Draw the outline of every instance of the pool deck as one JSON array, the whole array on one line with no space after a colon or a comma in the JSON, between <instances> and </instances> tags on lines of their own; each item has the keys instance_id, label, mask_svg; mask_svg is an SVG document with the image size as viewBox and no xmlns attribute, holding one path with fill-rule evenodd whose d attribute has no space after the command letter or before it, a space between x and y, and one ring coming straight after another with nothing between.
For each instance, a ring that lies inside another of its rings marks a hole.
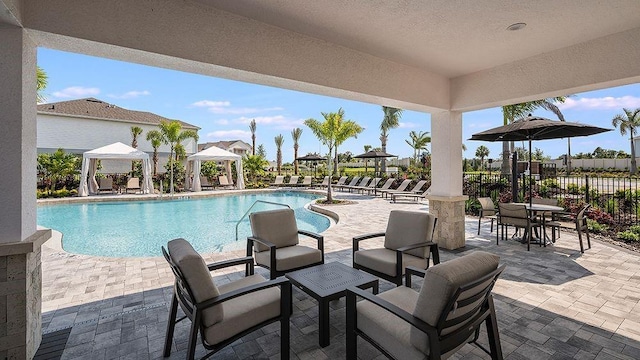
<instances>
[{"instance_id":1,"label":"pool deck","mask_svg":"<svg viewBox=\"0 0 640 360\"><path fill-rule=\"evenodd\" d=\"M477 236L477 218L466 217L466 248L455 251L441 250L441 260L445 261L474 250L483 250L498 254L507 267L494 289L503 352L508 359L640 359L640 254L593 240L591 249L581 255L575 233L564 232L555 245L544 248L533 246L529 253L522 244L510 240L495 244L495 232L490 234L488 222L482 224L481 234ZM163 258L107 258L70 254L46 243L42 252L43 290L42 296L43 328L44 337L57 331L70 330L62 358L123 359L161 359L169 303L172 292L173 275ZM326 207L339 216L339 222L324 232L326 261L338 261L351 265L351 240L352 236L384 230L391 209L428 210L428 204L392 203L383 199L337 192L337 197L353 200L353 204ZM325 348L318 347L317 303L297 288L294 292L294 310L291 321L291 350L293 359L314 359L345 358L345 299L331 302L331 345ZM214 359L279 358L278 325L273 324L243 338L216 355ZM177 326L171 358L184 359L188 331L185 324ZM474 346L467 345L452 358L461 359L481 359L489 357ZM207 263L245 255L242 250L230 252L203 255ZM359 342L361 359L382 358L376 349L363 342ZM216 273L218 282L227 282L242 275L240 267ZM381 292L395 286L380 280ZM121 195L115 197L139 199L141 195ZM223 190L203 193L224 194ZM204 349L198 345L199 355ZM104 201L111 197L99 196Z\"/></svg>"}]
</instances>

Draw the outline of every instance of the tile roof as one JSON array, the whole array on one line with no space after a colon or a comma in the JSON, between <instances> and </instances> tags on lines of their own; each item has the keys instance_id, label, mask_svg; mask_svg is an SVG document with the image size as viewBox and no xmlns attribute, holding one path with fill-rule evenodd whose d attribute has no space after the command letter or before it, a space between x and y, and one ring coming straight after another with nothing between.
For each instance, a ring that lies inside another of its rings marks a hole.
<instances>
[{"instance_id":1,"label":"tile roof","mask_svg":"<svg viewBox=\"0 0 640 360\"><path fill-rule=\"evenodd\" d=\"M211 146L215 146L225 150L228 150L230 146L234 144L235 143L240 142L245 144L251 147L251 145L243 141L238 139L239 140L224 141L210 142L198 144L198 151L201 151L211 147Z\"/></svg>"},{"instance_id":2,"label":"tile roof","mask_svg":"<svg viewBox=\"0 0 640 360\"><path fill-rule=\"evenodd\" d=\"M122 108L95 98L85 98L74 100L43 104L37 106L38 113L62 115L69 115L82 117L121 121L148 124L160 124L161 121L172 121L175 119L169 119L153 113L141 111L130 110ZM200 129L199 127L176 119L184 128L191 129Z\"/></svg>"}]
</instances>

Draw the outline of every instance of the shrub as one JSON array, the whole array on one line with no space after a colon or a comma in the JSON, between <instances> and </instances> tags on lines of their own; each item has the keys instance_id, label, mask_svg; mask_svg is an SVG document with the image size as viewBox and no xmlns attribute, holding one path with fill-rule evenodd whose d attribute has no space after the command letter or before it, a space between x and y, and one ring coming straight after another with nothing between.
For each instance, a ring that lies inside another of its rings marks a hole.
<instances>
[{"instance_id":1,"label":"shrub","mask_svg":"<svg viewBox=\"0 0 640 360\"><path fill-rule=\"evenodd\" d=\"M640 225L635 225L631 226L628 230L636 234L640 235Z\"/></svg>"},{"instance_id":2,"label":"shrub","mask_svg":"<svg viewBox=\"0 0 640 360\"><path fill-rule=\"evenodd\" d=\"M589 231L596 233L605 233L609 228L607 225L598 223L597 221L591 219L587 219L587 224Z\"/></svg>"},{"instance_id":3,"label":"shrub","mask_svg":"<svg viewBox=\"0 0 640 360\"><path fill-rule=\"evenodd\" d=\"M549 178L542 181L542 185L547 187L550 188L559 188L559 185L557 180L552 178Z\"/></svg>"},{"instance_id":4,"label":"shrub","mask_svg":"<svg viewBox=\"0 0 640 360\"><path fill-rule=\"evenodd\" d=\"M626 231L617 233L617 238L621 240L633 242L637 242L640 241L640 235L639 235L634 232L630 230L626 230Z\"/></svg>"},{"instance_id":5,"label":"shrub","mask_svg":"<svg viewBox=\"0 0 640 360\"><path fill-rule=\"evenodd\" d=\"M567 192L571 194L580 194L580 188L578 184L576 184L570 183L572 184L568 184L566 188Z\"/></svg>"}]
</instances>

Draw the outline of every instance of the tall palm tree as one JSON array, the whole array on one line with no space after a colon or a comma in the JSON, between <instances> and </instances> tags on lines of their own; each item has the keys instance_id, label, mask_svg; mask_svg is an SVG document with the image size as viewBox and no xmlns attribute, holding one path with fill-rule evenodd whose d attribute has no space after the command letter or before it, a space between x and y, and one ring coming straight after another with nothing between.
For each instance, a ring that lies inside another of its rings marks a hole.
<instances>
[{"instance_id":1,"label":"tall palm tree","mask_svg":"<svg viewBox=\"0 0 640 360\"><path fill-rule=\"evenodd\" d=\"M421 150L427 150L427 145L431 142L431 138L432 137L428 136L429 132L421 132L412 131L409 133L410 139L404 141L413 148L414 152L413 157L414 163L417 162L418 155Z\"/></svg>"},{"instance_id":2,"label":"tall palm tree","mask_svg":"<svg viewBox=\"0 0 640 360\"><path fill-rule=\"evenodd\" d=\"M282 159L282 146L284 142L284 137L280 134L274 138L277 149L277 167L278 175L282 174L281 173Z\"/></svg>"},{"instance_id":3,"label":"tall palm tree","mask_svg":"<svg viewBox=\"0 0 640 360\"><path fill-rule=\"evenodd\" d=\"M137 148L138 144L137 140L138 136L142 134L143 130L143 129L137 126L132 126L130 129L132 137L132 141L131 145L133 148ZM132 173L135 169L135 161L132 161L131 169Z\"/></svg>"},{"instance_id":4,"label":"tall palm tree","mask_svg":"<svg viewBox=\"0 0 640 360\"><path fill-rule=\"evenodd\" d=\"M344 111L341 107L336 115L337 126L338 128L336 139L335 137L335 157L334 170L337 174L338 168L338 147L344 143L348 139L352 137L357 138L357 135L361 133L364 129L359 125L353 121L349 120L345 120L344 115Z\"/></svg>"},{"instance_id":5,"label":"tall palm tree","mask_svg":"<svg viewBox=\"0 0 640 360\"><path fill-rule=\"evenodd\" d=\"M620 133L624 136L628 132L630 136L631 152L631 168L630 170L631 174L635 174L637 171L636 157L634 141L633 139L637 133L637 130L640 125L640 107L634 110L623 108L623 113L615 116L612 120L612 124L614 127L619 128Z\"/></svg>"},{"instance_id":6,"label":"tall palm tree","mask_svg":"<svg viewBox=\"0 0 640 360\"><path fill-rule=\"evenodd\" d=\"M297 176L298 174L298 160L297 162L298 155L299 143L298 143L302 133L302 129L300 128L296 128L291 131L291 135L294 143L294 171Z\"/></svg>"},{"instance_id":7,"label":"tall palm tree","mask_svg":"<svg viewBox=\"0 0 640 360\"><path fill-rule=\"evenodd\" d=\"M38 103L42 103L43 102L47 100L42 92L46 87L48 83L48 76L44 70L39 66L37 66L37 80L36 84L37 94L36 93Z\"/></svg>"},{"instance_id":8,"label":"tall palm tree","mask_svg":"<svg viewBox=\"0 0 640 360\"><path fill-rule=\"evenodd\" d=\"M475 155L475 156L480 158L481 168L482 170L484 163L484 158L488 156L489 156L490 151L489 150L486 146L482 145L480 145L477 149Z\"/></svg>"},{"instance_id":9,"label":"tall palm tree","mask_svg":"<svg viewBox=\"0 0 640 360\"><path fill-rule=\"evenodd\" d=\"M344 111L341 107L338 112L326 113L321 113L324 119L322 122L311 118L304 121L305 125L309 127L314 134L322 143L328 147L328 166L329 178L333 177L331 163L333 149L339 144L345 141L345 136L352 133L349 137L355 136L362 131L361 127L351 120L344 120ZM332 201L331 180L327 187L327 200L330 204Z\"/></svg>"},{"instance_id":10,"label":"tall palm tree","mask_svg":"<svg viewBox=\"0 0 640 360\"><path fill-rule=\"evenodd\" d=\"M399 127L400 123L400 119L404 110L391 107L382 106L384 116L380 126L381 136L380 136L382 152L386 152L386 148L388 137L389 130ZM386 174L386 159L383 158L381 162L381 171Z\"/></svg>"},{"instance_id":11,"label":"tall palm tree","mask_svg":"<svg viewBox=\"0 0 640 360\"><path fill-rule=\"evenodd\" d=\"M147 132L146 136L146 140L150 142L154 150L153 157L154 168L153 171L153 176L157 175L158 161L158 148L162 145L163 141L163 137L161 132L157 130L152 130Z\"/></svg>"},{"instance_id":12,"label":"tall palm tree","mask_svg":"<svg viewBox=\"0 0 640 360\"><path fill-rule=\"evenodd\" d=\"M173 184L174 180L174 162L178 160L173 158L176 145L188 138L194 138L197 142L198 136L196 132L191 130L182 131L182 125L176 120L168 122L163 120L159 125L163 143L170 145L170 154L169 158L170 170L170 192L172 196L174 192L174 188Z\"/></svg>"},{"instance_id":13,"label":"tall palm tree","mask_svg":"<svg viewBox=\"0 0 640 360\"><path fill-rule=\"evenodd\" d=\"M255 119L252 119L249 125L251 133L252 143L252 155L254 155L255 157L256 151L256 135L257 125Z\"/></svg>"},{"instance_id":14,"label":"tall palm tree","mask_svg":"<svg viewBox=\"0 0 640 360\"><path fill-rule=\"evenodd\" d=\"M554 97L516 104L508 105L502 107L504 125L511 123L515 120L526 116L536 109L541 108L552 112L557 116L560 121L565 121L564 117L554 102L562 102L566 101L566 97ZM501 173L505 175L510 174L509 158L513 148L513 144L510 145L509 142L503 142Z\"/></svg>"}]
</instances>

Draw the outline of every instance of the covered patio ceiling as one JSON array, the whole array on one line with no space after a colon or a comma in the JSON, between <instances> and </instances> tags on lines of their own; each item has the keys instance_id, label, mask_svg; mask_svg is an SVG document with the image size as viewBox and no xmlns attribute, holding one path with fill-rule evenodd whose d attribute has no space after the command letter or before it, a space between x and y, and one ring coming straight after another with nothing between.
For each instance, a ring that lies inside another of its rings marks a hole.
<instances>
[{"instance_id":1,"label":"covered patio ceiling","mask_svg":"<svg viewBox=\"0 0 640 360\"><path fill-rule=\"evenodd\" d=\"M633 0L603 2L598 0L484 1L380 1L302 0L298 1L206 0L171 2L156 0L139 1L23 0L0 0L0 21L26 28L39 45L48 47L309 92L429 112L447 110L466 111L534 99L632 83L640 81L640 2ZM506 30L509 25L522 22L528 25L519 31Z\"/></svg>"}]
</instances>

